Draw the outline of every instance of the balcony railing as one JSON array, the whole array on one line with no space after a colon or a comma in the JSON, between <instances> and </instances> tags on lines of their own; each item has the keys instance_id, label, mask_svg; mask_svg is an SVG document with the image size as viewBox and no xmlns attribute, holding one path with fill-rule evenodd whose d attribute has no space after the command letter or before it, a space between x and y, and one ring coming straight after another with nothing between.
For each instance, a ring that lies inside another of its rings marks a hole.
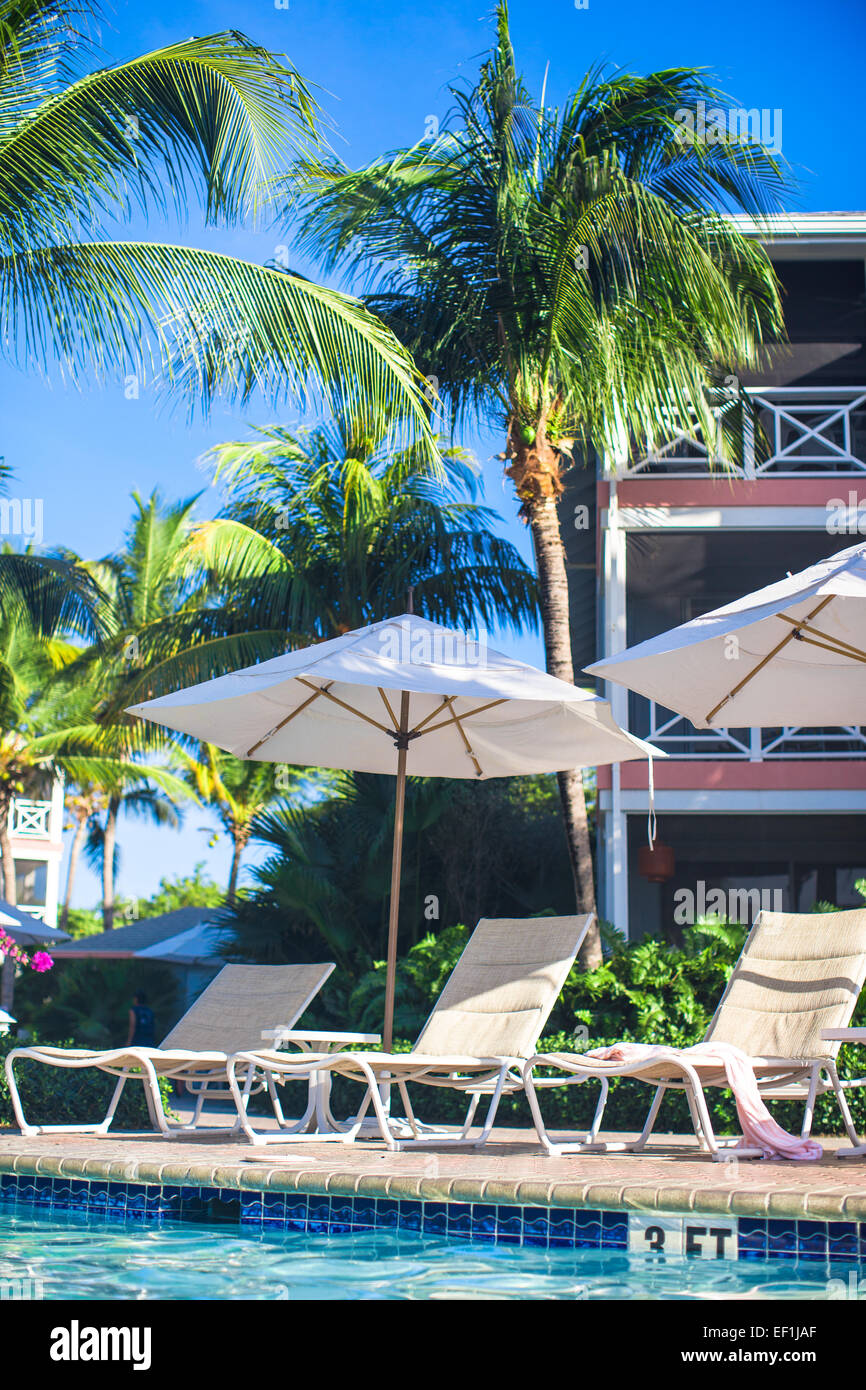
<instances>
[{"instance_id":1,"label":"balcony railing","mask_svg":"<svg viewBox=\"0 0 866 1390\"><path fill-rule=\"evenodd\" d=\"M751 421L747 422L743 442L743 463L727 470L746 480L769 475L803 477L866 473L866 387L774 387L770 388L747 388L747 394L753 399L766 443L758 447ZM631 462L621 475L695 476L721 465L714 443L709 444L696 432L681 431L656 452Z\"/></svg>"},{"instance_id":2,"label":"balcony railing","mask_svg":"<svg viewBox=\"0 0 866 1390\"><path fill-rule=\"evenodd\" d=\"M686 718L640 696L632 696L630 727L634 733L652 743L675 759L735 759L755 762L786 759L866 759L866 727L846 726L821 729L798 727L699 730Z\"/></svg>"},{"instance_id":3,"label":"balcony railing","mask_svg":"<svg viewBox=\"0 0 866 1390\"><path fill-rule=\"evenodd\" d=\"M48 800L37 800L22 798L14 798L12 802L9 831L11 836L22 838L51 839L51 816L52 802Z\"/></svg>"}]
</instances>

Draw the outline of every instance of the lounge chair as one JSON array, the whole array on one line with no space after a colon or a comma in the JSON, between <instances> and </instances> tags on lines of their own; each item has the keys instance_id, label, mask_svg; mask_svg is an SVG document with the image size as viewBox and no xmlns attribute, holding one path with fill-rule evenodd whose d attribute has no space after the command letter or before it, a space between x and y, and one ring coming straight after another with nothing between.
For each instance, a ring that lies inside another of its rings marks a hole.
<instances>
[{"instance_id":1,"label":"lounge chair","mask_svg":"<svg viewBox=\"0 0 866 1390\"><path fill-rule=\"evenodd\" d=\"M750 1057L762 1098L805 1101L801 1138L810 1137L816 1096L833 1090L848 1134L856 1144L857 1139L844 1091L866 1083L866 1077L841 1081L835 1063L840 1043L821 1040L821 1029L845 1027L850 1021L866 977L866 909L834 913L796 914L761 912L753 925L703 1041L732 1044ZM662 1100L667 1090L685 1090L699 1148L723 1160L732 1141L721 1141L715 1136L702 1088L728 1085L723 1069L679 1059L666 1047L661 1057L628 1064L602 1061L577 1054L537 1054L523 1066L526 1091L539 1139L549 1154L597 1151L638 1151L644 1148L656 1122ZM546 1132L537 1091L552 1086L582 1084L592 1079L601 1082L601 1095L590 1139L555 1143ZM595 1140L611 1077L631 1076L656 1088L642 1132L636 1140L600 1144ZM555 1070L559 1075L533 1076L538 1067Z\"/></svg>"},{"instance_id":2,"label":"lounge chair","mask_svg":"<svg viewBox=\"0 0 866 1390\"><path fill-rule=\"evenodd\" d=\"M229 1059L228 1078L237 1104L240 1126L253 1144L281 1143L301 1136L257 1131L247 1116L241 1080L254 1068L268 1073L282 1084L286 1079L308 1079L323 1070L365 1083L368 1089L358 1113L342 1132L324 1136L350 1143L357 1137L371 1103L382 1139L391 1150L413 1147L480 1147L489 1136L501 1096L523 1089L522 1062L535 1051L539 1035L561 990L592 919L592 915L523 919L481 919L471 937L410 1053L362 1051L325 1054L248 1051ZM471 1097L467 1113L459 1133L426 1132L415 1118L406 1086L409 1082L455 1090ZM397 1137L380 1090L387 1091L394 1082L402 1099L411 1138ZM471 1139L469 1135L481 1095L491 1096L481 1133Z\"/></svg>"},{"instance_id":3,"label":"lounge chair","mask_svg":"<svg viewBox=\"0 0 866 1390\"><path fill-rule=\"evenodd\" d=\"M336 966L330 963L310 965L226 965L157 1048L130 1046L106 1050L64 1049L42 1046L16 1048L7 1056L5 1069L17 1125L26 1136L52 1132L107 1133L124 1087L129 1080L142 1081L152 1126L166 1137L190 1133L197 1127L205 1100L230 1096L226 1083L227 1057L242 1048L257 1045L265 1028L294 1025ZM26 1059L61 1068L94 1068L119 1077L105 1117L97 1124L35 1125L26 1121L13 1069L16 1061ZM197 1100L193 1117L189 1125L170 1125L165 1117L158 1082L160 1077L183 1081ZM246 1080L246 1097L268 1084L267 1079L251 1075ZM227 1131L208 1126L208 1133L237 1132L239 1125L236 1120ZM278 1101L272 1085L268 1086L272 1102ZM286 1124L276 1102L277 1121Z\"/></svg>"}]
</instances>

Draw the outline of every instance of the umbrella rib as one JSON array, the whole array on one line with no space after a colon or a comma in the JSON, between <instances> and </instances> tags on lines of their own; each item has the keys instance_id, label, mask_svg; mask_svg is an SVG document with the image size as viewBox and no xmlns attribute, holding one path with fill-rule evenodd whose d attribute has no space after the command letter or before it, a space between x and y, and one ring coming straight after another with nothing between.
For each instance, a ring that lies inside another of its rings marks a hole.
<instances>
[{"instance_id":1,"label":"umbrella rib","mask_svg":"<svg viewBox=\"0 0 866 1390\"><path fill-rule=\"evenodd\" d=\"M301 677L296 677L299 682L316 691L337 705L372 725L389 736L398 734L398 730L388 728L366 714L331 694L329 689L316 687Z\"/></svg>"},{"instance_id":2,"label":"umbrella rib","mask_svg":"<svg viewBox=\"0 0 866 1390\"><path fill-rule=\"evenodd\" d=\"M783 639L726 695L717 703L705 717L705 723L708 725L721 708L745 687L790 641L794 640L799 627L795 627L791 632L787 633ZM803 622L808 623L833 600L834 595L829 595L810 613L806 617Z\"/></svg>"},{"instance_id":3,"label":"umbrella rib","mask_svg":"<svg viewBox=\"0 0 866 1390\"><path fill-rule=\"evenodd\" d=\"M795 627L799 628L801 632L807 632L814 638L821 638L825 643L832 644L827 648L836 652L841 655L846 655L861 661L866 660L866 653L843 640L824 633L819 629L811 627L807 622L800 622L783 614L778 614L781 619ZM805 637L800 640L807 640Z\"/></svg>"},{"instance_id":4,"label":"umbrella rib","mask_svg":"<svg viewBox=\"0 0 866 1390\"><path fill-rule=\"evenodd\" d=\"M389 716L392 721L395 730L397 730L399 726L398 719L393 710L388 700L386 693L382 687L378 687L378 691L381 697Z\"/></svg>"},{"instance_id":5,"label":"umbrella rib","mask_svg":"<svg viewBox=\"0 0 866 1390\"><path fill-rule=\"evenodd\" d=\"M447 712L450 717L448 723L453 722L457 728L464 744L465 750L473 762L478 776L482 776L482 769L461 722L461 717L458 717L453 708L453 702L457 697L451 696L444 699L447 706ZM445 728L447 724L434 727ZM494 703L502 703L501 700ZM432 732L429 728L426 732Z\"/></svg>"},{"instance_id":6,"label":"umbrella rib","mask_svg":"<svg viewBox=\"0 0 866 1390\"><path fill-rule=\"evenodd\" d=\"M246 757L250 758L266 742L322 695L327 694L327 689L320 687L311 687L315 692L293 710L287 716L271 729L248 750ZM301 683L309 685L308 681Z\"/></svg>"},{"instance_id":7,"label":"umbrella rib","mask_svg":"<svg viewBox=\"0 0 866 1390\"><path fill-rule=\"evenodd\" d=\"M487 703L474 709L467 711L461 713L460 718L464 720L477 715L489 709L507 702L506 698L501 698ZM424 733L430 733L448 727L448 721L423 730ZM447 703L457 698L457 696L448 697ZM438 709L434 714L439 713Z\"/></svg>"},{"instance_id":8,"label":"umbrella rib","mask_svg":"<svg viewBox=\"0 0 866 1390\"><path fill-rule=\"evenodd\" d=\"M829 651L835 655L841 655L866 664L866 654L858 652L854 649L846 651L837 646L832 639L825 641L818 641L815 637L800 635L798 639L804 643Z\"/></svg>"},{"instance_id":9,"label":"umbrella rib","mask_svg":"<svg viewBox=\"0 0 866 1390\"><path fill-rule=\"evenodd\" d=\"M456 696L443 697L441 704L423 719L410 731L413 736L418 735L431 720L447 709L450 703Z\"/></svg>"}]
</instances>

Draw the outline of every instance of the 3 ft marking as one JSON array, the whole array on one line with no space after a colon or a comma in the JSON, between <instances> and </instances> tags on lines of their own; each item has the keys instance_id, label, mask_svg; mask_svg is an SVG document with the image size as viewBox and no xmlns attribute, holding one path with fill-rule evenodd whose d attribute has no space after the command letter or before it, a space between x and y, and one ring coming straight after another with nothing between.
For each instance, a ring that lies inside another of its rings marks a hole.
<instances>
[{"instance_id":1,"label":"3 ft marking","mask_svg":"<svg viewBox=\"0 0 866 1390\"><path fill-rule=\"evenodd\" d=\"M704 1217L678 1217L629 1214L629 1251L712 1260L733 1259L737 1258L737 1242L736 1223L729 1218Z\"/></svg>"}]
</instances>

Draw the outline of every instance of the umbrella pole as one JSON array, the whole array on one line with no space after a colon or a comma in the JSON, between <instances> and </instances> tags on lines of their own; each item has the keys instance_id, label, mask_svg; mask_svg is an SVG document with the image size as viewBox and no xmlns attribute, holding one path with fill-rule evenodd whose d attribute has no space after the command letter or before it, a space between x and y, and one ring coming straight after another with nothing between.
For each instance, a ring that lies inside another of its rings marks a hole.
<instances>
[{"instance_id":1,"label":"umbrella pole","mask_svg":"<svg viewBox=\"0 0 866 1390\"><path fill-rule=\"evenodd\" d=\"M406 777L406 766L408 746L405 740L409 727L409 692L403 691L401 695L400 722L400 742L404 745L398 747L397 775L390 897L384 1028L384 1051L389 1052L392 1046L399 916Z\"/></svg>"}]
</instances>

